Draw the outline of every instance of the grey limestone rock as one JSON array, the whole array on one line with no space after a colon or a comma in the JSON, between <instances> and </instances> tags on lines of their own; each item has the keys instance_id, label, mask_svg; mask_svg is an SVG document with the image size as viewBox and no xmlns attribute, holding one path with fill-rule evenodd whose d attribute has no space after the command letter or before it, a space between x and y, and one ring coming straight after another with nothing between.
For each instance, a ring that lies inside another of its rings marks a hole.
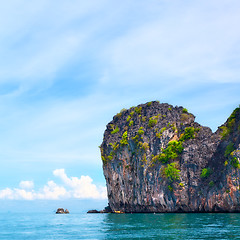
<instances>
[{"instance_id":1,"label":"grey limestone rock","mask_svg":"<svg viewBox=\"0 0 240 240\"><path fill-rule=\"evenodd\" d=\"M240 212L239 192L240 181L239 177L240 141L240 108L236 109L224 124L214 133L207 127L202 126L195 121L195 116L182 107L175 107L155 101L125 110L114 116L112 121L108 124L104 133L104 138L100 147L104 174L106 180L109 204L112 211L131 212Z\"/></svg>"}]
</instances>

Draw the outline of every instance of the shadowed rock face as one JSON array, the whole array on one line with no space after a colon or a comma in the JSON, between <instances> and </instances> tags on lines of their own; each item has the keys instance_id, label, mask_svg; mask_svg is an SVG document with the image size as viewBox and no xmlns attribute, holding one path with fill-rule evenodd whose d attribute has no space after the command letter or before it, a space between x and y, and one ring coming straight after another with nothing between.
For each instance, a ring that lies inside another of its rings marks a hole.
<instances>
[{"instance_id":1,"label":"shadowed rock face","mask_svg":"<svg viewBox=\"0 0 240 240\"><path fill-rule=\"evenodd\" d=\"M115 116L107 126L101 146L101 152L103 163L103 170L107 185L109 205L113 211L134 212L240 212L239 191L240 182L239 178L240 140L240 108L236 109L224 124L214 133L207 127L202 126L195 121L195 116L189 113L182 107L174 107L168 104L161 104L157 102L151 102L123 111Z\"/></svg>"}]
</instances>

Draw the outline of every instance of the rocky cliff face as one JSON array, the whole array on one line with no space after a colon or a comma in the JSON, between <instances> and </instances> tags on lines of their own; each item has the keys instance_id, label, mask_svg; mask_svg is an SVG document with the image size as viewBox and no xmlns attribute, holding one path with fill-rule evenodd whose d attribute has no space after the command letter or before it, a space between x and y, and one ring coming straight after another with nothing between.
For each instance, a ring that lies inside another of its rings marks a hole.
<instances>
[{"instance_id":1,"label":"rocky cliff face","mask_svg":"<svg viewBox=\"0 0 240 240\"><path fill-rule=\"evenodd\" d=\"M103 164L104 175L106 179L109 203L112 211L135 212L240 212L240 181L239 177L240 143L240 108L236 109L222 126L214 134L209 127L203 127L195 121L195 116L182 107L174 107L168 104L161 104L155 101L144 104L122 111L114 117L105 130L103 142L100 147Z\"/></svg>"}]
</instances>

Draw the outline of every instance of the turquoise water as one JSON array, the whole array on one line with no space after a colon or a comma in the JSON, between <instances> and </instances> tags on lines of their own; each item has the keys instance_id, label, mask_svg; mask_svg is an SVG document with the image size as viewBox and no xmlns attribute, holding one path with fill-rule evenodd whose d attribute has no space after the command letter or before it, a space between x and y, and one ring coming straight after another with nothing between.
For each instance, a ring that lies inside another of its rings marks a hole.
<instances>
[{"instance_id":1,"label":"turquoise water","mask_svg":"<svg viewBox=\"0 0 240 240\"><path fill-rule=\"evenodd\" d=\"M240 214L84 214L57 215L53 213L49 214L17 213L0 213L0 239L8 240L9 239L25 240L52 239L69 239L73 240L78 239L240 239Z\"/></svg>"}]
</instances>

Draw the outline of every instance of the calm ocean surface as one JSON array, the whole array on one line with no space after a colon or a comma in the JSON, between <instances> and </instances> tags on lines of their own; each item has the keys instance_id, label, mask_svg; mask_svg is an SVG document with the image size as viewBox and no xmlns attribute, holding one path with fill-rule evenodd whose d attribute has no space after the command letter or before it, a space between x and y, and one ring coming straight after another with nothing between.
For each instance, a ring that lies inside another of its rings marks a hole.
<instances>
[{"instance_id":1,"label":"calm ocean surface","mask_svg":"<svg viewBox=\"0 0 240 240\"><path fill-rule=\"evenodd\" d=\"M32 239L30 240L45 239L47 240L52 239L69 239L73 240L78 239L240 239L240 214L85 214L81 214L57 215L53 213L49 214L17 213L0 213L0 239L8 240L9 239L13 240Z\"/></svg>"}]
</instances>

